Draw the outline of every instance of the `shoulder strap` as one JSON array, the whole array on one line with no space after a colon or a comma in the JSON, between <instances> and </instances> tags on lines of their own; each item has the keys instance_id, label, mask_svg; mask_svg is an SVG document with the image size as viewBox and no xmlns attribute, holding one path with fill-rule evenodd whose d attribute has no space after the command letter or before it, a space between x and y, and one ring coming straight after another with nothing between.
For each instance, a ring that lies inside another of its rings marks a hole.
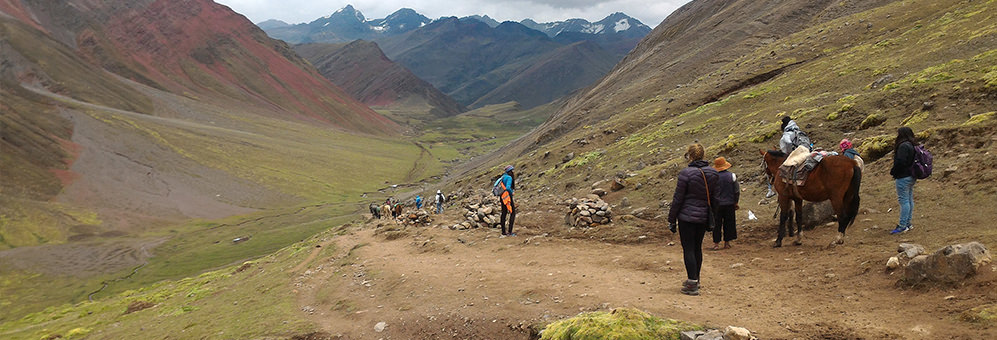
<instances>
[{"instance_id":1,"label":"shoulder strap","mask_svg":"<svg viewBox=\"0 0 997 340\"><path fill-rule=\"evenodd\" d=\"M709 191L708 182L705 176L705 172L700 168L701 173L704 180L704 186L706 187L707 199L708 206L711 207L710 199L710 195Z\"/></svg>"}]
</instances>

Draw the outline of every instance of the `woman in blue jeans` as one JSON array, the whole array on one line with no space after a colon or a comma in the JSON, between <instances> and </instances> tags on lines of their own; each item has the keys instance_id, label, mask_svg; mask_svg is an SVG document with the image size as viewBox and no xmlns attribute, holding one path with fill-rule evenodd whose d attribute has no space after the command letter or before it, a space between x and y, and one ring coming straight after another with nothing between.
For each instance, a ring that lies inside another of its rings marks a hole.
<instances>
[{"instance_id":1,"label":"woman in blue jeans","mask_svg":"<svg viewBox=\"0 0 997 340\"><path fill-rule=\"evenodd\" d=\"M914 162L916 138L911 128L905 126L898 129L895 144L893 163L890 173L895 180L896 189L900 208L900 212L898 224L891 232L891 234L899 234L910 230L914 227L911 223L914 205L913 196L914 185L916 180L912 173L911 168Z\"/></svg>"}]
</instances>

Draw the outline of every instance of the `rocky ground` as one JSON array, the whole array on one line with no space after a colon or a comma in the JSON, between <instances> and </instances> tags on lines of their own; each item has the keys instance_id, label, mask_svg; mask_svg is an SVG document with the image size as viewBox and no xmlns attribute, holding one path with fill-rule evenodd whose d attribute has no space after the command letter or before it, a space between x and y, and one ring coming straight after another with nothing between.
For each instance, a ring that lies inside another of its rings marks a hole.
<instances>
[{"instance_id":1,"label":"rocky ground","mask_svg":"<svg viewBox=\"0 0 997 340\"><path fill-rule=\"evenodd\" d=\"M740 237L729 250L705 251L701 296L693 297L678 293L685 274L677 236L667 232L663 220L637 219L590 228L571 228L565 224L566 207L560 199L522 199L515 237L501 238L497 229L483 227L452 231L451 227L466 220L467 209L451 209L443 215L432 215L430 226L408 226L385 220L373 220L354 233L325 241L338 250L335 256L319 259L302 269L292 289L297 293L302 314L320 324L324 332L308 335L317 338L441 339L445 338L530 339L547 323L588 311L630 306L659 316L690 321L721 329L729 325L745 327L761 339L975 339L997 337L997 328L992 324L962 321L966 310L997 302L997 264L984 264L976 275L956 283L923 285L912 288L898 283L903 273L886 267L901 242L921 243L929 254L946 245L977 240L993 248L997 239L986 227L994 202L969 206L952 199L931 197L931 191L941 184L925 181L918 186L919 203L913 231L900 235L888 235L896 216L889 183L874 177L864 189L864 213L848 231L845 245L829 247L837 229L831 225L805 231L802 246L771 247L776 225L772 217L774 207L761 199L762 190L751 185L742 197L742 210L738 213ZM964 216L967 223L953 223L948 216ZM747 210L751 210L760 219L747 221ZM621 209L615 201L616 214L644 207ZM712 244L708 234L704 249Z\"/></svg>"}]
</instances>

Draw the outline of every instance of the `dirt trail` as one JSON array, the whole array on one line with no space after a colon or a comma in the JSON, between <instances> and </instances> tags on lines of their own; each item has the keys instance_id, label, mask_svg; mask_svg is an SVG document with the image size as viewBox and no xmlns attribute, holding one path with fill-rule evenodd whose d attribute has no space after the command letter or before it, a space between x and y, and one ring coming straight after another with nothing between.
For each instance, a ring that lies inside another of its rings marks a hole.
<instances>
[{"instance_id":1,"label":"dirt trail","mask_svg":"<svg viewBox=\"0 0 997 340\"><path fill-rule=\"evenodd\" d=\"M895 276L884 271L885 260L899 240L870 225L891 218L886 215L867 218L850 232L849 244L830 249L822 245L834 237L834 227L819 228L804 235L805 245L771 249L772 224L768 219L745 224L734 249L705 253L702 297L680 295L679 284L685 277L680 246L667 244L678 239L670 235L624 245L587 240L555 238L543 234L560 227L557 214L527 214L515 238L499 238L497 230L475 229L463 232L433 227L384 232L392 226L372 226L335 239L336 255L317 260L294 284L303 312L328 333L351 339L438 339L442 338L529 339L539 325L582 312L627 306L642 309L657 315L720 327L731 325L747 327L764 339L973 339L997 337L997 329L975 327L957 320L959 312L997 300L997 268L988 267L961 287L905 290L894 288ZM375 332L376 323L386 322L384 332Z\"/></svg>"}]
</instances>

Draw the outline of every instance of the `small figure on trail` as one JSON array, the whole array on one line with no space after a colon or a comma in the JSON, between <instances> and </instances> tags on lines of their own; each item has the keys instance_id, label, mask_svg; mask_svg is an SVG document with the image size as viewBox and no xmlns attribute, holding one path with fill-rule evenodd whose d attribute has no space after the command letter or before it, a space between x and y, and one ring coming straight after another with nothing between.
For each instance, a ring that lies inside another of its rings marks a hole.
<instances>
[{"instance_id":1,"label":"small figure on trail","mask_svg":"<svg viewBox=\"0 0 997 340\"><path fill-rule=\"evenodd\" d=\"M735 211L739 209L739 202L740 190L736 174L727 170L732 166L724 157L719 157L714 160L713 168L718 172L719 178L717 183L718 187L714 194L714 198L717 204L715 206L716 226L713 231L713 250L727 249L731 248L730 242L737 239L736 224L736 216ZM720 247L721 238L724 242L723 248Z\"/></svg>"},{"instance_id":2,"label":"small figure on trail","mask_svg":"<svg viewBox=\"0 0 997 340\"><path fill-rule=\"evenodd\" d=\"M390 214L391 216L391 207L389 204L385 204L381 206L380 210L380 214L381 218L387 218Z\"/></svg>"},{"instance_id":3,"label":"small figure on trail","mask_svg":"<svg viewBox=\"0 0 997 340\"><path fill-rule=\"evenodd\" d=\"M446 198L444 194L442 194L441 190L437 190L435 197L436 214L442 214L443 210L443 203L445 202Z\"/></svg>"},{"instance_id":4,"label":"small figure on trail","mask_svg":"<svg viewBox=\"0 0 997 340\"><path fill-rule=\"evenodd\" d=\"M851 159L855 160L859 167L864 169L864 161L859 154L853 147L851 141L846 138L840 141L839 146L841 150L841 154Z\"/></svg>"},{"instance_id":5,"label":"small figure on trail","mask_svg":"<svg viewBox=\"0 0 997 340\"><path fill-rule=\"evenodd\" d=\"M369 204L369 209L374 219L380 219L381 217L380 210L380 206L375 202L373 202Z\"/></svg>"},{"instance_id":6,"label":"small figure on trail","mask_svg":"<svg viewBox=\"0 0 997 340\"><path fill-rule=\"evenodd\" d=\"M415 205L416 209L421 209L423 200L421 196L419 195L418 194L415 198Z\"/></svg>"},{"instance_id":7,"label":"small figure on trail","mask_svg":"<svg viewBox=\"0 0 997 340\"><path fill-rule=\"evenodd\" d=\"M683 257L688 279L684 283L681 292L688 295L699 295L700 279L703 258L702 243L706 232L710 229L709 222L709 214L715 197L711 197L710 192L718 192L718 173L703 159L705 151L702 145L697 143L689 146L685 155L690 162L688 166L679 172L677 183L668 217L669 229L674 233L678 230L683 251Z\"/></svg>"},{"instance_id":8,"label":"small figure on trail","mask_svg":"<svg viewBox=\"0 0 997 340\"><path fill-rule=\"evenodd\" d=\"M517 236L513 231L513 227L516 214L516 207L513 198L513 194L515 187L515 181L514 168L511 164L504 168L503 175L496 181L493 187L493 193L497 192L500 199L501 212L500 221L502 236ZM505 223L507 215L509 216L508 229Z\"/></svg>"},{"instance_id":9,"label":"small figure on trail","mask_svg":"<svg viewBox=\"0 0 997 340\"><path fill-rule=\"evenodd\" d=\"M890 233L895 234L903 233L913 229L912 219L914 204L913 198L914 186L917 180L913 175L911 168L914 163L915 153L916 138L911 128L905 126L898 129L895 144L893 163L890 173L895 180L895 185L900 207L900 212L898 224Z\"/></svg>"}]
</instances>

